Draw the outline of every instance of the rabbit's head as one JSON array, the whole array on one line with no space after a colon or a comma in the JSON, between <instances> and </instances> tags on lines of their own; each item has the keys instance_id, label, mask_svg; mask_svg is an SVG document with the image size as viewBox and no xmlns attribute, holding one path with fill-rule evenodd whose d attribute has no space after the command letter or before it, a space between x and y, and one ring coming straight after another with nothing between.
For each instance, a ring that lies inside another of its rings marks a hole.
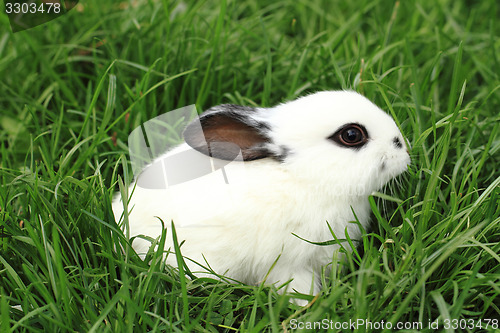
<instances>
[{"instance_id":1,"label":"rabbit's head","mask_svg":"<svg viewBox=\"0 0 500 333\"><path fill-rule=\"evenodd\" d=\"M359 94L351 91L323 91L271 108L255 108L226 104L211 108L201 115L199 121L189 124L184 133L185 140L193 148L207 155L224 160L232 160L241 150L241 156L250 164L255 160L267 159L295 177L333 196L365 196L380 188L393 178L406 170L410 162L407 146L401 133L392 118L367 99Z\"/></svg>"}]
</instances>

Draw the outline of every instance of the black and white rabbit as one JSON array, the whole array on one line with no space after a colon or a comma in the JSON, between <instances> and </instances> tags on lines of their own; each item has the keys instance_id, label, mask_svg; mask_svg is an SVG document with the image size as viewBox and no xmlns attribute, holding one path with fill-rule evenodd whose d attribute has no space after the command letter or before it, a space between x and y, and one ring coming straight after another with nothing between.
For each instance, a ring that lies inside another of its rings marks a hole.
<instances>
[{"instance_id":1,"label":"black and white rabbit","mask_svg":"<svg viewBox=\"0 0 500 333\"><path fill-rule=\"evenodd\" d=\"M313 242L325 242L333 239L328 223L339 239L344 238L346 230L351 239L359 239L361 233L354 217L353 210L363 227L368 228L370 211L367 196L406 170L410 162L410 157L403 137L392 118L360 94L350 91L322 91L270 108L253 108L227 104L213 107L200 115L199 121L190 123L184 131L185 143L159 157L159 161L179 152L191 150L199 160L209 160L213 163L235 159L234 149L227 149L223 142L236 144L243 161L233 161L224 168L214 168L215 172L165 189L148 189L132 184L129 193L133 193L128 204L130 236L145 235L156 239L162 232L161 218L168 230L171 220L175 223L179 243L184 241L181 251L192 271L197 272L203 271L194 261L210 267L216 272L248 284L270 283L284 283L291 280L288 289L307 294L319 292L321 268L330 263L339 245L320 246L305 241L292 234ZM139 254L147 252L152 243L137 237L132 244ZM113 201L113 210L117 220L122 219L123 203L119 197ZM168 255L167 263L176 266L175 255ZM171 235L167 240L167 248L173 249ZM234 172L229 172L231 165L235 166Z\"/></svg>"}]
</instances>

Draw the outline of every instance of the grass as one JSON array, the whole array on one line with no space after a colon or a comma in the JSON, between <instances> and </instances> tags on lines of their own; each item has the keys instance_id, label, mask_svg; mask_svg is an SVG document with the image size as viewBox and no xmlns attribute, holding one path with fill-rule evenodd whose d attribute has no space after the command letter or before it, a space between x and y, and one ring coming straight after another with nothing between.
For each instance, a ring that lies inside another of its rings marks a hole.
<instances>
[{"instance_id":1,"label":"grass","mask_svg":"<svg viewBox=\"0 0 500 333\"><path fill-rule=\"evenodd\" d=\"M57 20L23 32L11 33L6 15L0 13L0 222L5 229L0 251L0 331L65 331L94 332L195 331L226 332L287 331L325 320L336 324L330 331L348 331L337 326L354 321L422 323L422 332L434 332L428 322L439 321L439 330L453 332L454 321L462 332L487 332L496 329L488 319L500 319L500 116L500 43L499 4L493 1L389 1L377 0L345 1L187 1L143 0L119 2L88 0ZM394 116L412 145L412 167L393 193L372 196L373 228L365 233L359 247L324 285L323 290L310 306L303 309L293 305L274 288L221 283L210 279L190 279L162 263L160 254L151 254L150 266L137 257L114 221L110 203L120 179L131 180L127 159L127 137L131 130L153 117L182 106L196 104L201 109L222 103L269 106L310 92L328 89L357 89ZM387 326L371 329L367 324L356 327L356 332L390 331Z\"/></svg>"}]
</instances>

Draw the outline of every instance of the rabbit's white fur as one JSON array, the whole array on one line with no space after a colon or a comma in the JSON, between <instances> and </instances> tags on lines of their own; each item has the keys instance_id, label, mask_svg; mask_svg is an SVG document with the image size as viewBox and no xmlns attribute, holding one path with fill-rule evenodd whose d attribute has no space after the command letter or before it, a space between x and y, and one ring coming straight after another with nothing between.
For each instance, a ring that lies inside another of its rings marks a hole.
<instances>
[{"instance_id":1,"label":"rabbit's white fur","mask_svg":"<svg viewBox=\"0 0 500 333\"><path fill-rule=\"evenodd\" d=\"M175 223L179 243L185 241L181 248L182 255L204 265L209 265L216 272L249 284L260 284L269 272L266 283L284 283L292 279L287 289L309 294L319 292L321 268L330 263L339 245L318 246L300 239L291 233L313 242L325 242L333 239L327 221L338 239L345 238L346 231L351 239L359 239L360 231L353 214L353 209L363 228L368 228L370 211L367 196L404 171L411 161L401 133L391 117L361 95L348 91L323 91L271 108L241 108L231 105L223 105L210 109L200 116L204 131L211 126L218 126L216 122L202 121L206 118L230 115L230 122L244 123L227 136L238 135L237 131L256 131L258 143L249 148L239 142L245 162L231 162L226 169L233 165L245 167L227 175L229 184L225 183L220 170L196 179L164 189L146 189L132 184L128 192L133 194L128 204L130 236L145 235L156 238L163 232L160 217L168 230L172 219ZM364 146L356 148L342 146L329 138L345 124L359 124L365 128L369 138ZM132 244L139 254L147 253L151 243L138 237ZM113 210L117 221L123 216L123 202L118 198L113 201ZM192 136L201 135L188 127L185 133L186 141L194 146L201 137L193 139ZM192 148L186 143L158 158L163 159L169 156ZM193 272L201 272L200 266L189 260L185 260ZM205 132L208 141L231 141L226 137L213 139ZM175 256L168 255L167 263L176 266ZM205 152L194 151L198 157L208 159ZM167 237L167 248L173 249L171 235ZM212 156L225 158L224 153L212 152Z\"/></svg>"}]
</instances>

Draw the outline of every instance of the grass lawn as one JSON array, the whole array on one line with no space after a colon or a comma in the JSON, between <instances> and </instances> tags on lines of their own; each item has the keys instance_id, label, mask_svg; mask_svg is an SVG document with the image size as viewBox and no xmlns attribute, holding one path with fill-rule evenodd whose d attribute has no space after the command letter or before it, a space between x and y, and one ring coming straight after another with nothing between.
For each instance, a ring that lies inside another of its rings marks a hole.
<instances>
[{"instance_id":1,"label":"grass lawn","mask_svg":"<svg viewBox=\"0 0 500 333\"><path fill-rule=\"evenodd\" d=\"M3 229L0 248L0 332L16 331L39 332L144 332L148 331L201 332L239 332L320 330L369 332L373 331L432 332L492 332L500 328L500 3L495 1L438 0L434 1L344 0L247 1L85 0L63 17L29 30L12 33L2 6L0 17L0 220ZM289 296L279 295L274 287L225 284L209 279L188 279L184 273L163 265L160 252L149 257L149 265L136 256L114 220L110 202L121 178L126 184L131 178L127 144L128 134L142 123L167 111L195 103L201 110L220 103L268 106L315 91L348 88L362 93L394 117L412 146L410 170L398 183L372 196L373 228L366 231L358 247L324 284L321 293L304 309L289 303Z\"/></svg>"}]
</instances>

